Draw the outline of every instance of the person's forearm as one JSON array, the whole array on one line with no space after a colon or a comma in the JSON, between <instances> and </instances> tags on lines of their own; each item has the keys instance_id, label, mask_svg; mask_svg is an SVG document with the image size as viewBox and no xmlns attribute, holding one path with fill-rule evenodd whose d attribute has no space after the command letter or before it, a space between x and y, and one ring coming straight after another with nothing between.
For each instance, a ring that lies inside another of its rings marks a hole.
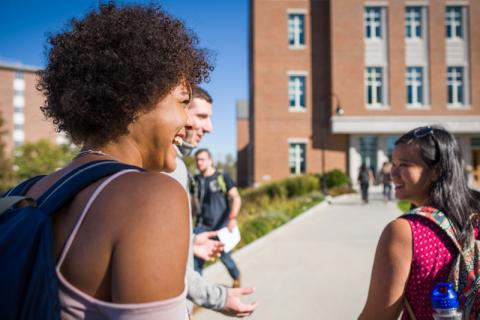
<instances>
[{"instance_id":1,"label":"person's forearm","mask_svg":"<svg viewBox=\"0 0 480 320\"><path fill-rule=\"evenodd\" d=\"M231 198L229 219L232 220L237 218L241 205L241 198L240 196L236 196Z\"/></svg>"},{"instance_id":2,"label":"person's forearm","mask_svg":"<svg viewBox=\"0 0 480 320\"><path fill-rule=\"evenodd\" d=\"M192 269L187 269L187 279L188 293L187 298L194 303L200 306L217 311L223 310L227 300L227 288L224 286L210 283L206 280L197 272Z\"/></svg>"}]
</instances>

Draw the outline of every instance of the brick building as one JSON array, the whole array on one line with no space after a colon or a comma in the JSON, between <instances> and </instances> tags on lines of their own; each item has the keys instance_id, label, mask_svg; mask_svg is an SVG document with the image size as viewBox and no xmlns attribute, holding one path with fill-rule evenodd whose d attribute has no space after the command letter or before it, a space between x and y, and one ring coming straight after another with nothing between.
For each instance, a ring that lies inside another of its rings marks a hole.
<instances>
[{"instance_id":1,"label":"brick building","mask_svg":"<svg viewBox=\"0 0 480 320\"><path fill-rule=\"evenodd\" d=\"M248 118L248 135L241 128L242 120L238 121L242 155L238 157L239 167L246 171L246 184L250 185L283 178L295 174L322 172L335 168L346 171L355 182L359 167L363 161L377 171L392 152L394 140L401 134L417 126L428 124L441 124L456 135L462 146L467 164L473 167L478 182L480 174L480 2L472 0L260 0L250 0L250 94Z\"/></svg>"},{"instance_id":2,"label":"brick building","mask_svg":"<svg viewBox=\"0 0 480 320\"><path fill-rule=\"evenodd\" d=\"M19 146L25 142L33 142L43 138L57 143L61 143L65 141L63 137L56 134L51 121L45 119L40 109L44 99L41 93L36 90L37 75L35 74L40 68L18 64L13 64L0 62L0 115L4 121L4 125L2 129L7 133L2 137L6 144L6 153L10 154L15 146Z\"/></svg>"}]
</instances>

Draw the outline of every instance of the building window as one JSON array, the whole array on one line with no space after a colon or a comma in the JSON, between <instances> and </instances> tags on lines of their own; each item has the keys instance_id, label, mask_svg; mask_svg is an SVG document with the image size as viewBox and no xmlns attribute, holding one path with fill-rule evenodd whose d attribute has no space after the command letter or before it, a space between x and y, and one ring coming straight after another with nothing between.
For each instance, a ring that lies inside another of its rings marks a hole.
<instances>
[{"instance_id":1,"label":"building window","mask_svg":"<svg viewBox=\"0 0 480 320\"><path fill-rule=\"evenodd\" d=\"M420 106L424 104L424 84L423 67L407 67L406 80L407 97L407 101L408 105L416 106Z\"/></svg>"},{"instance_id":2,"label":"building window","mask_svg":"<svg viewBox=\"0 0 480 320\"><path fill-rule=\"evenodd\" d=\"M381 106L385 104L384 95L384 84L383 69L380 67L366 67L366 91L367 105L372 106Z\"/></svg>"},{"instance_id":3,"label":"building window","mask_svg":"<svg viewBox=\"0 0 480 320\"><path fill-rule=\"evenodd\" d=\"M305 89L305 75L290 75L289 78L288 88L289 100L289 106L290 110L305 110L306 106L305 101L306 94Z\"/></svg>"},{"instance_id":4,"label":"building window","mask_svg":"<svg viewBox=\"0 0 480 320\"><path fill-rule=\"evenodd\" d=\"M14 90L14 96L21 96L23 97L24 95L24 91L22 90Z\"/></svg>"},{"instance_id":5,"label":"building window","mask_svg":"<svg viewBox=\"0 0 480 320\"><path fill-rule=\"evenodd\" d=\"M364 12L365 34L366 39L382 39L382 7L366 7Z\"/></svg>"},{"instance_id":6,"label":"building window","mask_svg":"<svg viewBox=\"0 0 480 320\"><path fill-rule=\"evenodd\" d=\"M296 13L294 14L288 14L288 30L289 46L295 48L299 48L304 47L305 43L305 14Z\"/></svg>"},{"instance_id":7,"label":"building window","mask_svg":"<svg viewBox=\"0 0 480 320\"><path fill-rule=\"evenodd\" d=\"M447 79L448 101L449 105L457 106L461 106L465 104L465 86L464 67L447 67Z\"/></svg>"},{"instance_id":8,"label":"building window","mask_svg":"<svg viewBox=\"0 0 480 320\"><path fill-rule=\"evenodd\" d=\"M14 130L18 130L22 131L24 130L24 126L23 124L15 123L14 126Z\"/></svg>"},{"instance_id":9,"label":"building window","mask_svg":"<svg viewBox=\"0 0 480 320\"><path fill-rule=\"evenodd\" d=\"M22 113L22 115L24 111L24 107L22 106L14 106L14 113Z\"/></svg>"},{"instance_id":10,"label":"building window","mask_svg":"<svg viewBox=\"0 0 480 320\"><path fill-rule=\"evenodd\" d=\"M406 7L405 18L405 26L406 38L422 38L422 8L420 7Z\"/></svg>"},{"instance_id":11,"label":"building window","mask_svg":"<svg viewBox=\"0 0 480 320\"><path fill-rule=\"evenodd\" d=\"M445 23L446 29L446 34L447 38L451 39L458 38L463 38L463 25L462 6L447 6L446 9Z\"/></svg>"},{"instance_id":12,"label":"building window","mask_svg":"<svg viewBox=\"0 0 480 320\"><path fill-rule=\"evenodd\" d=\"M15 74L15 79L24 79L24 72L22 71L16 71Z\"/></svg>"},{"instance_id":13,"label":"building window","mask_svg":"<svg viewBox=\"0 0 480 320\"><path fill-rule=\"evenodd\" d=\"M302 174L306 172L306 144L304 143L289 143L289 161L290 173L293 174Z\"/></svg>"}]
</instances>

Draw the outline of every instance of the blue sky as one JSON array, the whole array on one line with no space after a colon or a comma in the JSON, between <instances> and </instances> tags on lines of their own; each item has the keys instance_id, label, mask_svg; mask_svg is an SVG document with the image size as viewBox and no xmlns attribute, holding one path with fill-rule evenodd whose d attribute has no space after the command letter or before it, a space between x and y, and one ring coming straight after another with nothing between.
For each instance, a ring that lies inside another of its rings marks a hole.
<instances>
[{"instance_id":1,"label":"blue sky","mask_svg":"<svg viewBox=\"0 0 480 320\"><path fill-rule=\"evenodd\" d=\"M215 69L211 76L210 82L202 85L211 93L214 100L214 114L213 118L214 132L204 139L201 146L210 148L216 158L223 158L228 152L236 157L236 139L235 104L237 99L244 99L248 97L248 57L247 53L248 45L248 0L189 0L123 1L119 0L118 3L133 3L152 2L160 4L163 8L181 20L198 35L200 46L208 48L215 53L214 65ZM97 6L99 0L1 0L0 9L0 60L8 62L20 62L24 64L43 67L45 65L44 48L48 32L56 32L62 29L70 17L82 17L86 11Z\"/></svg>"}]
</instances>

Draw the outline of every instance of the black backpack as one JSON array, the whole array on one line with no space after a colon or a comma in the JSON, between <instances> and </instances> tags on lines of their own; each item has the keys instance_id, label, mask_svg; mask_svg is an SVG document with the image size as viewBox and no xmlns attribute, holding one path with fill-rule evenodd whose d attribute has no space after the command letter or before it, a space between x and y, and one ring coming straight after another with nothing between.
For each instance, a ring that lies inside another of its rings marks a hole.
<instances>
[{"instance_id":1,"label":"black backpack","mask_svg":"<svg viewBox=\"0 0 480 320\"><path fill-rule=\"evenodd\" d=\"M0 200L0 318L5 320L14 319L60 319L60 307L58 293L58 280L55 271L55 264L52 247L53 236L51 222L51 217L78 194L83 189L99 179L127 169L144 170L140 168L108 160L91 162L76 168L60 179L37 200L24 197L25 192L42 176L33 178L22 183L5 194ZM27 205L20 208L15 207L23 200Z\"/></svg>"}]
</instances>

